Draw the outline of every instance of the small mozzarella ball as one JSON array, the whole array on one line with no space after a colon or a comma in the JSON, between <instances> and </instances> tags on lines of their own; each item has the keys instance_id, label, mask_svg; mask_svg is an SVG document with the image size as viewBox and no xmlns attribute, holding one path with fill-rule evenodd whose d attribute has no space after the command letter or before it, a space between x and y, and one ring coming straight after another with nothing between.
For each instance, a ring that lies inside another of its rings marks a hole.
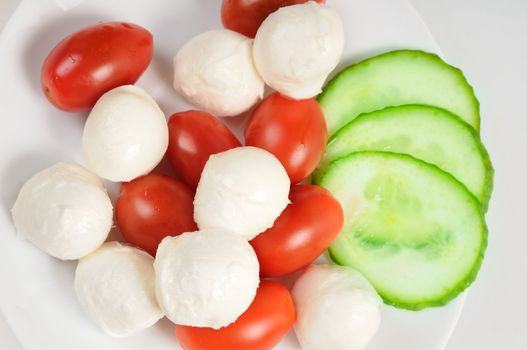
<instances>
[{"instance_id":1,"label":"small mozzarella ball","mask_svg":"<svg viewBox=\"0 0 527 350\"><path fill-rule=\"evenodd\" d=\"M187 233L174 237L166 237L161 243L158 248L154 265L156 274L156 293L161 307L168 318L176 324L199 327L210 327L217 329L228 325L236 320L250 305L254 299L259 282L259 265L255 252L247 241L238 235L219 229L212 229Z\"/></svg>"},{"instance_id":2,"label":"small mozzarella ball","mask_svg":"<svg viewBox=\"0 0 527 350\"><path fill-rule=\"evenodd\" d=\"M221 228L237 234L249 240L272 226L275 220L289 203L288 197L290 186L289 177L279 160L272 154L262 149L254 147L239 147L213 155L208 160L203 170L196 192L194 200L194 218L200 229L213 228Z\"/></svg>"},{"instance_id":3,"label":"small mozzarella ball","mask_svg":"<svg viewBox=\"0 0 527 350\"><path fill-rule=\"evenodd\" d=\"M111 90L103 95L97 102L90 114L85 125L83 137L83 149L89 168L101 177L117 182L125 182L146 174L152 170L161 160L168 146L168 127L164 114L153 99L142 88L131 85L126 85Z\"/></svg>"},{"instance_id":4,"label":"small mozzarella ball","mask_svg":"<svg viewBox=\"0 0 527 350\"><path fill-rule=\"evenodd\" d=\"M51 256L64 260L71 260L80 258L92 252L100 246L106 239L112 226L113 216L113 210L111 202L99 178L79 165L71 163L57 163L49 168L37 173L26 182L21 189L12 210L12 216L17 232L36 246Z\"/></svg>"},{"instance_id":5,"label":"small mozzarella ball","mask_svg":"<svg viewBox=\"0 0 527 350\"><path fill-rule=\"evenodd\" d=\"M303 350L318 350L322 349L343 350L363 350L377 331L381 320L380 308L381 300L374 289L366 279L357 271L347 267L332 265L312 265L302 274L295 284L292 293L297 312L297 319L295 325L295 332Z\"/></svg>"},{"instance_id":6,"label":"small mozzarella ball","mask_svg":"<svg viewBox=\"0 0 527 350\"><path fill-rule=\"evenodd\" d=\"M253 51L256 67L266 83L274 89L285 95L295 99L309 98L318 94L331 71L336 67L340 59L344 45L344 34L343 25L338 13L326 5L310 2L302 4L284 7L268 16L259 28L255 38Z\"/></svg>"},{"instance_id":7,"label":"small mozzarella ball","mask_svg":"<svg viewBox=\"0 0 527 350\"><path fill-rule=\"evenodd\" d=\"M105 244L95 252L81 259L78 264L75 275L75 289L80 306L89 318L102 330L107 334L114 337L125 337L138 332L151 326L163 317L155 296L155 278L153 265L154 259L144 251L115 242L110 242Z\"/></svg>"},{"instance_id":8,"label":"small mozzarella ball","mask_svg":"<svg viewBox=\"0 0 527 350\"><path fill-rule=\"evenodd\" d=\"M264 84L255 67L252 56L252 40L238 33L224 29L207 31L195 37L182 47L174 58L174 89L192 103L209 112L219 117L234 116L244 112L251 108L263 96Z\"/></svg>"}]
</instances>

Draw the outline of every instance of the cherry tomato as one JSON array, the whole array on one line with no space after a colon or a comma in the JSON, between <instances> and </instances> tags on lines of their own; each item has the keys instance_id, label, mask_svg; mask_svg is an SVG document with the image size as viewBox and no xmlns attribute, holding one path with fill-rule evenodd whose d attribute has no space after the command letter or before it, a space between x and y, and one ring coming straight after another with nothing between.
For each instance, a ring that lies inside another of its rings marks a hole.
<instances>
[{"instance_id":1,"label":"cherry tomato","mask_svg":"<svg viewBox=\"0 0 527 350\"><path fill-rule=\"evenodd\" d=\"M102 94L117 86L135 83L150 63L153 52L153 37L146 29L134 24L121 22L110 22L97 24L79 31L68 36L53 48L44 62L41 73L41 86L48 100L58 108L68 111L79 111L90 110Z\"/></svg>"},{"instance_id":2,"label":"cherry tomato","mask_svg":"<svg viewBox=\"0 0 527 350\"><path fill-rule=\"evenodd\" d=\"M275 93L265 99L256 109L252 115L245 132L245 138L247 146L254 146L262 148L272 153L279 159L286 170L292 183L297 183L307 177L313 171L323 155L327 139L327 131L324 117L321 108L315 99L293 100Z\"/></svg>"},{"instance_id":3,"label":"cherry tomato","mask_svg":"<svg viewBox=\"0 0 527 350\"><path fill-rule=\"evenodd\" d=\"M256 253L260 264L260 275L274 277L287 274L309 265L332 243L342 228L344 217L343 211L338 201L326 190L320 187L311 185L296 185L291 187L290 198L291 202L274 223L273 227L262 233L250 242Z\"/></svg>"},{"instance_id":4,"label":"cherry tomato","mask_svg":"<svg viewBox=\"0 0 527 350\"><path fill-rule=\"evenodd\" d=\"M258 29L267 16L282 7L298 4L306 3L309 0L223 0L221 11L222 22L225 28L238 32L252 38L254 38ZM315 0L319 3L325 3L325 0Z\"/></svg>"},{"instance_id":5,"label":"cherry tomato","mask_svg":"<svg viewBox=\"0 0 527 350\"><path fill-rule=\"evenodd\" d=\"M181 346L186 350L271 350L290 330L295 320L295 310L291 295L287 289L279 283L270 281L261 281L254 300L248 309L233 323L226 327L217 330L210 328L202 328L177 325L175 329L176 336Z\"/></svg>"},{"instance_id":6,"label":"cherry tomato","mask_svg":"<svg viewBox=\"0 0 527 350\"><path fill-rule=\"evenodd\" d=\"M126 241L143 249L154 256L161 240L167 236L175 236L185 232L190 232L198 230L193 218L193 191L184 184L176 180L166 176L154 174L150 174L121 185L121 191L116 204L116 217L117 223Z\"/></svg>"},{"instance_id":7,"label":"cherry tomato","mask_svg":"<svg viewBox=\"0 0 527 350\"><path fill-rule=\"evenodd\" d=\"M176 113L170 117L168 124L169 130L169 143L167 154L169 160L177 174L192 188L196 188L206 162L211 155L225 151L232 148L241 147L240 143L230 130L217 119L208 113L195 110L190 110L185 112Z\"/></svg>"}]
</instances>

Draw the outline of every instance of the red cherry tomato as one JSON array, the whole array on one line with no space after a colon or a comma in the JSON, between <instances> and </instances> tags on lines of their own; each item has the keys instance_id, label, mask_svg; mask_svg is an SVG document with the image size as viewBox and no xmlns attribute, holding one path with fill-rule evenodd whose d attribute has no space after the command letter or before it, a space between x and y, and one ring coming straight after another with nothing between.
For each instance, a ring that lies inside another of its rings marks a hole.
<instances>
[{"instance_id":1,"label":"red cherry tomato","mask_svg":"<svg viewBox=\"0 0 527 350\"><path fill-rule=\"evenodd\" d=\"M190 232L198 230L193 218L193 191L181 182L166 176L154 174L150 174L122 184L121 191L116 204L116 215L117 223L126 241L143 249L154 256L161 240L167 236L175 236L185 232Z\"/></svg>"},{"instance_id":2,"label":"red cherry tomato","mask_svg":"<svg viewBox=\"0 0 527 350\"><path fill-rule=\"evenodd\" d=\"M270 281L261 281L254 300L250 306L235 322L228 326L217 330L210 328L202 328L177 325L175 329L176 336L181 346L186 350L271 350L290 330L295 320L295 310L291 295L287 289L279 283Z\"/></svg>"},{"instance_id":3,"label":"red cherry tomato","mask_svg":"<svg viewBox=\"0 0 527 350\"><path fill-rule=\"evenodd\" d=\"M258 29L267 16L282 7L298 4L306 3L309 0L223 0L221 14L222 22L225 28L238 32L252 38L254 38ZM325 0L315 0L319 3L325 3Z\"/></svg>"},{"instance_id":4,"label":"red cherry tomato","mask_svg":"<svg viewBox=\"0 0 527 350\"><path fill-rule=\"evenodd\" d=\"M324 117L321 108L315 99L293 100L275 93L265 99L256 109L252 115L245 132L245 138L247 146L254 146L262 148L272 153L279 159L286 170L292 183L297 183L307 177L313 171L323 155L327 139L327 131Z\"/></svg>"},{"instance_id":5,"label":"red cherry tomato","mask_svg":"<svg viewBox=\"0 0 527 350\"><path fill-rule=\"evenodd\" d=\"M230 130L217 119L208 113L195 110L190 110L185 112L176 113L170 117L168 124L169 130L169 144L167 152L168 159L176 172L190 187L196 188L206 162L211 155L225 151L232 148L241 147L240 143Z\"/></svg>"},{"instance_id":6,"label":"red cherry tomato","mask_svg":"<svg viewBox=\"0 0 527 350\"><path fill-rule=\"evenodd\" d=\"M273 227L262 233L250 242L256 253L260 264L260 275L274 277L287 274L309 265L332 243L342 228L344 217L343 211L338 201L326 190L320 187L311 185L296 185L291 188L290 197L291 202L274 223Z\"/></svg>"},{"instance_id":7,"label":"red cherry tomato","mask_svg":"<svg viewBox=\"0 0 527 350\"><path fill-rule=\"evenodd\" d=\"M58 108L68 111L81 111L88 110L92 107L102 94L117 86L135 83L150 63L153 52L153 37L146 29L134 24L121 22L110 22L97 24L74 33L64 39L54 47L47 57L43 65L41 75L41 86L48 100Z\"/></svg>"}]
</instances>

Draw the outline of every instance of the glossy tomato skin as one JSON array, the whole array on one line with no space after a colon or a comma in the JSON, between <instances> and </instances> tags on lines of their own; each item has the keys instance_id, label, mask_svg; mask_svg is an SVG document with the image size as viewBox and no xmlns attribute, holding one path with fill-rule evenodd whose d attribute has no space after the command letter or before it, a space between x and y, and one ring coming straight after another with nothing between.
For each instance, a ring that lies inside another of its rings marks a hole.
<instances>
[{"instance_id":1,"label":"glossy tomato skin","mask_svg":"<svg viewBox=\"0 0 527 350\"><path fill-rule=\"evenodd\" d=\"M221 16L222 22L225 28L238 32L252 38L254 38L258 29L267 16L282 7L304 3L309 0L222 0ZM325 0L314 0L319 3L325 3Z\"/></svg>"},{"instance_id":2,"label":"glossy tomato skin","mask_svg":"<svg viewBox=\"0 0 527 350\"><path fill-rule=\"evenodd\" d=\"M316 99L293 100L283 96L278 93L274 93L266 98L254 111L245 130L245 137L246 145L262 148L272 153L279 159L286 170L292 183L297 183L309 176L319 162L323 154L327 140L327 131L323 113Z\"/></svg>"},{"instance_id":3,"label":"glossy tomato skin","mask_svg":"<svg viewBox=\"0 0 527 350\"><path fill-rule=\"evenodd\" d=\"M320 187L311 185L295 185L291 187L290 198L290 203L274 223L273 227L260 234L250 242L256 253L260 264L260 276L273 277L281 276L293 272L310 264L329 247L342 228L344 217L343 211L338 201L326 190Z\"/></svg>"},{"instance_id":4,"label":"glossy tomato skin","mask_svg":"<svg viewBox=\"0 0 527 350\"><path fill-rule=\"evenodd\" d=\"M149 174L121 185L121 190L116 205L116 216L117 224L126 241L143 249L154 257L160 241L167 236L175 236L185 232L190 232L198 230L193 218L193 202L194 192L181 182L163 175Z\"/></svg>"},{"instance_id":5,"label":"glossy tomato skin","mask_svg":"<svg viewBox=\"0 0 527 350\"><path fill-rule=\"evenodd\" d=\"M135 83L148 66L152 58L153 50L153 37L146 29L134 24L122 22L107 22L88 27L70 35L57 44L48 55L43 65L41 73L41 87L48 100L57 107L66 111L82 111L89 110L104 93L118 86Z\"/></svg>"},{"instance_id":6,"label":"glossy tomato skin","mask_svg":"<svg viewBox=\"0 0 527 350\"><path fill-rule=\"evenodd\" d=\"M176 325L175 332L180 345L186 350L271 350L290 330L295 320L296 315L292 298L288 290L279 283L271 281L261 281L254 300L250 306L235 322L228 326L217 330L210 328L202 328Z\"/></svg>"},{"instance_id":7,"label":"glossy tomato skin","mask_svg":"<svg viewBox=\"0 0 527 350\"><path fill-rule=\"evenodd\" d=\"M185 112L176 113L170 117L168 124L169 130L169 144L167 152L167 156L176 173L192 188L196 188L206 162L211 155L225 151L232 148L240 147L241 144L231 131L216 118L208 113L195 110L190 110Z\"/></svg>"}]
</instances>

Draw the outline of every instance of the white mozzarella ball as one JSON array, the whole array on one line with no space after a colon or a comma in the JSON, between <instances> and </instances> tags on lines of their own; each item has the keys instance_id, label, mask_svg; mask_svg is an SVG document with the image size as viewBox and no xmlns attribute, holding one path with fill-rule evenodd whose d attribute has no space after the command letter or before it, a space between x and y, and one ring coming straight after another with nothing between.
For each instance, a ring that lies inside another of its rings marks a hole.
<instances>
[{"instance_id":1,"label":"white mozzarella ball","mask_svg":"<svg viewBox=\"0 0 527 350\"><path fill-rule=\"evenodd\" d=\"M228 325L236 320L250 305L254 299L259 282L259 264L255 253L249 243L241 237L232 233L219 229L211 229L187 233L174 237L166 237L161 243L158 248L154 265L156 273L156 293L161 307L167 317L176 324L200 327L211 327L217 329Z\"/></svg>"},{"instance_id":2,"label":"white mozzarella ball","mask_svg":"<svg viewBox=\"0 0 527 350\"><path fill-rule=\"evenodd\" d=\"M12 217L18 233L48 254L63 260L71 260L80 258L90 253L99 247L106 239L112 226L113 216L113 210L111 202L99 178L79 165L71 163L58 163L31 177L23 186L12 209Z\"/></svg>"},{"instance_id":3,"label":"white mozzarella ball","mask_svg":"<svg viewBox=\"0 0 527 350\"><path fill-rule=\"evenodd\" d=\"M83 137L83 147L86 160L90 169L100 176L115 182L132 180L151 171L161 160L168 146L168 127L164 114L153 99L142 88L131 85L126 85L111 90L103 95L97 102L90 114L85 125Z\"/></svg>"},{"instance_id":4,"label":"white mozzarella ball","mask_svg":"<svg viewBox=\"0 0 527 350\"><path fill-rule=\"evenodd\" d=\"M249 240L272 226L275 220L289 203L288 197L290 185L289 177L279 160L272 154L262 149L254 147L239 147L218 154L212 155L207 162L203 170L196 192L194 200L194 218L200 229L211 228L222 228L242 236Z\"/></svg>"},{"instance_id":5,"label":"white mozzarella ball","mask_svg":"<svg viewBox=\"0 0 527 350\"><path fill-rule=\"evenodd\" d=\"M189 101L203 109L217 116L221 117L237 115L248 110L263 96L264 84L255 67L252 56L252 40L238 33L224 29L219 29L203 33L193 38L179 50L174 59L174 88Z\"/></svg>"},{"instance_id":6,"label":"white mozzarella ball","mask_svg":"<svg viewBox=\"0 0 527 350\"><path fill-rule=\"evenodd\" d=\"M368 281L357 271L347 267L332 265L312 265L302 274L295 284L292 293L297 313L297 319L295 325L295 332L303 350L319 350L323 349L342 350L364 350L377 331L381 320L380 307L382 301Z\"/></svg>"},{"instance_id":7,"label":"white mozzarella ball","mask_svg":"<svg viewBox=\"0 0 527 350\"><path fill-rule=\"evenodd\" d=\"M95 252L81 259L78 264L75 275L75 289L80 306L90 319L102 330L107 334L114 337L123 337L131 335L151 326L164 316L155 298L155 277L153 265L154 259L144 251L115 242L110 242L105 244Z\"/></svg>"},{"instance_id":8,"label":"white mozzarella ball","mask_svg":"<svg viewBox=\"0 0 527 350\"><path fill-rule=\"evenodd\" d=\"M266 83L274 89L285 95L295 99L309 98L318 94L331 71L336 67L341 57L344 45L344 34L343 25L338 13L326 5L309 2L308 3L284 7L268 16L259 28L254 41L254 58L257 69Z\"/></svg>"}]
</instances>

